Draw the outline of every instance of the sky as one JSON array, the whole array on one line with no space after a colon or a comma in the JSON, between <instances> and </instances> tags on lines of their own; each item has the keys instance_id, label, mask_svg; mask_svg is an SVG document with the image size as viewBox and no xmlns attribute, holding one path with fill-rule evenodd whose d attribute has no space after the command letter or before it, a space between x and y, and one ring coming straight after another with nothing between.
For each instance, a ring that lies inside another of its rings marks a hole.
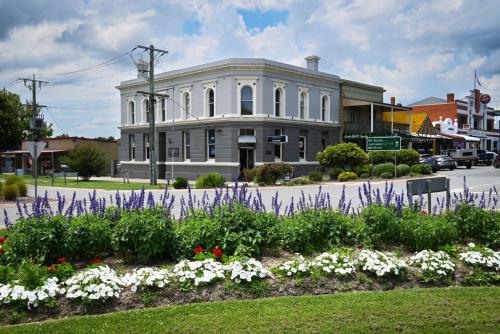
<instances>
[{"instance_id":1,"label":"sky","mask_svg":"<svg viewBox=\"0 0 500 334\"><path fill-rule=\"evenodd\" d=\"M321 57L319 67L321 71L338 75L342 78L385 87L384 101L395 95L398 103L408 104L430 96L445 98L448 92L454 92L456 98L463 98L474 85L474 70L477 71L481 91L490 94L493 108L500 108L500 0L440 0L432 1L376 0L334 0L324 1L264 0L260 1L242 0L229 1L161 0L140 1L132 0L0 0L0 87L19 94L23 102L31 99L31 93L18 78L31 78L34 73L38 79L48 81L37 92L37 102L48 107L43 109L44 118L53 125L55 135L65 133L76 136L119 136L120 114L119 92L115 87L122 81L136 77L135 65L128 53L137 45L153 45L170 52L158 60L157 73L232 57L253 57L264 58L305 67L304 57L315 54ZM136 49L131 55L137 59L145 55Z\"/></svg>"}]
</instances>

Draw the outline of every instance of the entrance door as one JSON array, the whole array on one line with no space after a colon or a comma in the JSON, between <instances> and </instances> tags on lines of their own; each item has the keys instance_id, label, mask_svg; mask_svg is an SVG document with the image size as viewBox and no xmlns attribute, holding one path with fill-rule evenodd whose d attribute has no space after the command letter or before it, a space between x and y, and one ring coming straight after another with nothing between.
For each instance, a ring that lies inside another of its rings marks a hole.
<instances>
[{"instance_id":1,"label":"entrance door","mask_svg":"<svg viewBox=\"0 0 500 334\"><path fill-rule=\"evenodd\" d=\"M240 148L240 170L254 168L254 149Z\"/></svg>"}]
</instances>

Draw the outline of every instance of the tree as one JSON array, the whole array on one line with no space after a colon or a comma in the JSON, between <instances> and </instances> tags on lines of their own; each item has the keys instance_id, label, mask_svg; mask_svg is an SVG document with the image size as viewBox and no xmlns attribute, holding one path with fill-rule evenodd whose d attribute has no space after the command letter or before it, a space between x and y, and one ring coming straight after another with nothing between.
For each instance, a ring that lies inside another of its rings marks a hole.
<instances>
[{"instance_id":1,"label":"tree","mask_svg":"<svg viewBox=\"0 0 500 334\"><path fill-rule=\"evenodd\" d=\"M0 90L0 150L16 149L16 148L20 147L22 140L29 139L42 139L51 136L53 131L51 124L43 129L37 131L34 135L29 128L30 120L33 116L33 111L30 105L21 105L19 95L5 90Z\"/></svg>"},{"instance_id":2,"label":"tree","mask_svg":"<svg viewBox=\"0 0 500 334\"><path fill-rule=\"evenodd\" d=\"M356 167L367 163L368 159L368 154L363 150L355 143L343 143L333 146L328 146L322 151L317 154L317 159L322 166L327 167L340 167L344 169Z\"/></svg>"},{"instance_id":3,"label":"tree","mask_svg":"<svg viewBox=\"0 0 500 334\"><path fill-rule=\"evenodd\" d=\"M106 165L105 154L96 147L91 145L78 145L65 157L63 157L62 161L69 166L72 171L78 172L78 175L85 181L89 181L92 176L100 176L104 170Z\"/></svg>"}]
</instances>

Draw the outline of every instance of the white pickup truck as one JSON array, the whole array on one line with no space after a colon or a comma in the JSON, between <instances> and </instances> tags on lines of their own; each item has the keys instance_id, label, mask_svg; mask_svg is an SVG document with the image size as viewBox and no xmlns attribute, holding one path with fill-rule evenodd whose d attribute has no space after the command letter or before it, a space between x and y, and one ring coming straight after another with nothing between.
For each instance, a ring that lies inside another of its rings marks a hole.
<instances>
[{"instance_id":1,"label":"white pickup truck","mask_svg":"<svg viewBox=\"0 0 500 334\"><path fill-rule=\"evenodd\" d=\"M478 156L477 153L477 149L455 149L451 150L447 150L447 155L448 155L455 161L458 166L466 166L467 169L469 169L474 165L476 164Z\"/></svg>"}]
</instances>

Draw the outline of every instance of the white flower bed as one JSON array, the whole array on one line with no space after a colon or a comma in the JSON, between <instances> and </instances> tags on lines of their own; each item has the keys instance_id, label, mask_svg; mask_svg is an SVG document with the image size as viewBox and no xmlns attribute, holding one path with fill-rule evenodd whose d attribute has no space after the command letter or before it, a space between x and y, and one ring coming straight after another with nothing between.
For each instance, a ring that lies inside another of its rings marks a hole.
<instances>
[{"instance_id":1,"label":"white flower bed","mask_svg":"<svg viewBox=\"0 0 500 334\"><path fill-rule=\"evenodd\" d=\"M211 259L207 259L202 261L193 261L183 260L175 266L173 272L177 277L178 280L181 284L199 286L197 285L211 283L217 280L225 278L224 272L224 268L222 264Z\"/></svg>"},{"instance_id":2,"label":"white flower bed","mask_svg":"<svg viewBox=\"0 0 500 334\"><path fill-rule=\"evenodd\" d=\"M57 297L60 293L64 293L65 290L60 288L58 282L58 278L48 278L44 285L34 290L28 290L24 287L19 285L14 285L8 284L4 285L0 284L0 304L8 304L13 301L25 301L27 304L29 310L32 307L38 307L38 302Z\"/></svg>"},{"instance_id":3,"label":"white flower bed","mask_svg":"<svg viewBox=\"0 0 500 334\"><path fill-rule=\"evenodd\" d=\"M311 265L313 267L317 268L321 270L322 274L340 276L346 276L355 273L355 262L349 256L343 255L339 253L331 253L325 252L315 258Z\"/></svg>"},{"instance_id":4,"label":"white flower bed","mask_svg":"<svg viewBox=\"0 0 500 334\"><path fill-rule=\"evenodd\" d=\"M473 244L468 246L473 249L465 251L459 254L459 259L463 261L467 264L473 266L480 266L498 270L500 269L500 252L497 252L485 247L484 248L476 247Z\"/></svg>"},{"instance_id":5,"label":"white flower bed","mask_svg":"<svg viewBox=\"0 0 500 334\"><path fill-rule=\"evenodd\" d=\"M166 269L162 269L146 267L147 268L134 269L131 273L127 273L123 276L121 278L125 286L130 287L132 292L136 292L140 288L144 289L150 287L159 288L163 288L171 283L173 279L173 275L170 271Z\"/></svg>"},{"instance_id":6,"label":"white flower bed","mask_svg":"<svg viewBox=\"0 0 500 334\"><path fill-rule=\"evenodd\" d=\"M359 255L356 262L358 263L361 268L361 270L371 272L375 274L380 277L387 276L392 274L398 276L402 274L407 269L407 265L405 261L397 258L390 253L384 253L376 251L368 250L363 250Z\"/></svg>"},{"instance_id":7,"label":"white flower bed","mask_svg":"<svg viewBox=\"0 0 500 334\"><path fill-rule=\"evenodd\" d=\"M119 298L123 286L125 285L121 278L117 276L116 272L107 266L98 266L100 267L85 270L76 274L64 282L67 287L66 297L70 299L95 300L105 300L111 298Z\"/></svg>"},{"instance_id":8,"label":"white flower bed","mask_svg":"<svg viewBox=\"0 0 500 334\"><path fill-rule=\"evenodd\" d=\"M311 262L304 259L303 255L298 254L298 258L297 259L284 262L275 269L281 275L290 277L295 276L306 275L310 274Z\"/></svg>"},{"instance_id":9,"label":"white flower bed","mask_svg":"<svg viewBox=\"0 0 500 334\"><path fill-rule=\"evenodd\" d=\"M263 279L270 275L270 273L262 264L262 263L252 258L246 260L240 261L234 261L225 266L224 267L225 271L230 273L230 279L236 283L241 283L242 281L251 282L255 278L259 279Z\"/></svg>"},{"instance_id":10,"label":"white flower bed","mask_svg":"<svg viewBox=\"0 0 500 334\"><path fill-rule=\"evenodd\" d=\"M425 276L440 277L445 277L453 273L455 269L455 265L448 254L442 251L435 252L433 251L425 250L413 255L410 259L410 264L416 266Z\"/></svg>"}]
</instances>

